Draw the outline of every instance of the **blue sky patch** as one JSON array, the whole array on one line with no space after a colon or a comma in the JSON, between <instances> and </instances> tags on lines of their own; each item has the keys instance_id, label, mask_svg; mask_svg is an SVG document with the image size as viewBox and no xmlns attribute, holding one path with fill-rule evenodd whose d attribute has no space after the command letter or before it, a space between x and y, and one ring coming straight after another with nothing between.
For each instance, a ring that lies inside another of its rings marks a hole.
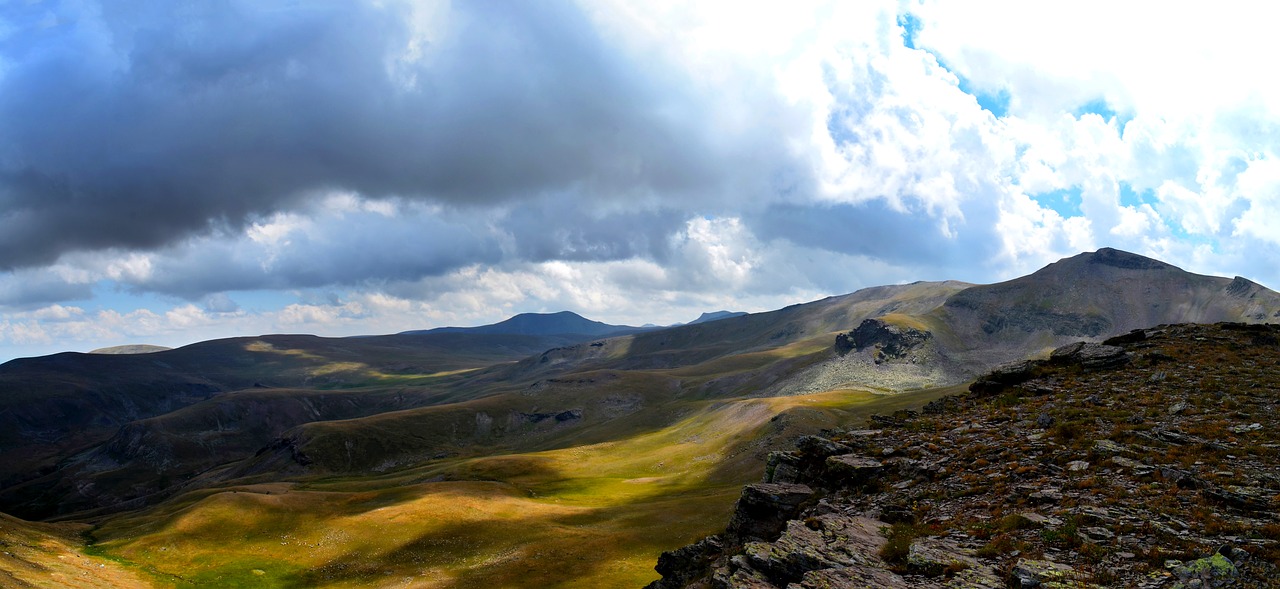
<instances>
[{"instance_id":1,"label":"blue sky patch","mask_svg":"<svg viewBox=\"0 0 1280 589\"><path fill-rule=\"evenodd\" d=\"M897 19L898 25L902 27L903 33L904 45L911 49L917 49L915 38L921 27L919 19L910 13L903 13Z\"/></svg>"},{"instance_id":2,"label":"blue sky patch","mask_svg":"<svg viewBox=\"0 0 1280 589\"><path fill-rule=\"evenodd\" d=\"M1129 183L1123 181L1118 183L1119 187L1119 201L1122 206L1135 207L1145 204L1155 202L1154 190L1148 189L1141 192L1136 191Z\"/></svg>"},{"instance_id":3,"label":"blue sky patch","mask_svg":"<svg viewBox=\"0 0 1280 589\"><path fill-rule=\"evenodd\" d=\"M1010 95L1007 89L1001 88L998 93L994 94L985 93L973 90L968 80L961 76L957 75L960 90L974 97L981 108L990 112L997 117L1001 117L1007 114L1010 102Z\"/></svg>"},{"instance_id":4,"label":"blue sky patch","mask_svg":"<svg viewBox=\"0 0 1280 589\"><path fill-rule=\"evenodd\" d=\"M941 67L954 75L957 79L959 90L975 98L979 106L997 117L1001 117L1007 114L1010 103L1011 96L1006 88L1001 88L995 93L984 92L974 88L972 82L966 77L960 74L936 54L933 54L934 58ZM920 27L919 22L911 14L905 14L899 17L899 23L903 28L904 43L908 48L917 49L915 42L915 35Z\"/></svg>"},{"instance_id":5,"label":"blue sky patch","mask_svg":"<svg viewBox=\"0 0 1280 589\"><path fill-rule=\"evenodd\" d=\"M1068 188L1028 195L1043 207L1053 210L1064 218L1083 216L1083 212L1081 208L1081 190L1077 185Z\"/></svg>"},{"instance_id":6,"label":"blue sky patch","mask_svg":"<svg viewBox=\"0 0 1280 589\"><path fill-rule=\"evenodd\" d=\"M1114 118L1117 123L1117 127L1123 129L1124 125L1134 118L1132 113L1121 113L1117 111L1103 98L1097 98L1082 105L1073 111L1073 115L1078 118L1086 114L1096 114L1100 116L1105 120L1109 121Z\"/></svg>"}]
</instances>

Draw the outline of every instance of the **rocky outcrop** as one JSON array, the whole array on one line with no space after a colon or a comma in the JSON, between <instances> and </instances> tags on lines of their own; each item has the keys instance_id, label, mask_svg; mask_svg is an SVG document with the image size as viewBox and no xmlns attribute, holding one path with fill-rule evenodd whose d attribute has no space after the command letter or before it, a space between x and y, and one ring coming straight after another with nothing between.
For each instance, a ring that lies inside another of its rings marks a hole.
<instances>
[{"instance_id":1,"label":"rocky outcrop","mask_svg":"<svg viewBox=\"0 0 1280 589\"><path fill-rule=\"evenodd\" d=\"M1122 366L1131 360L1129 353L1121 346L1084 342L1078 342L1056 348L1046 360L1025 360L1003 365L980 377L970 387L970 391L979 395L987 395L997 393L1011 386L1025 382L1044 372L1049 367L1074 366L1086 371L1105 370ZM1113 338L1107 342L1114 342L1117 338Z\"/></svg>"},{"instance_id":2,"label":"rocky outcrop","mask_svg":"<svg viewBox=\"0 0 1280 589\"><path fill-rule=\"evenodd\" d=\"M852 351L860 351L874 348L877 362L902 358L928 341L932 337L929 332L905 326L895 325L880 319L866 319L860 323L858 327L849 332L837 335L835 343L835 350L842 355Z\"/></svg>"},{"instance_id":3,"label":"rocky outcrop","mask_svg":"<svg viewBox=\"0 0 1280 589\"><path fill-rule=\"evenodd\" d=\"M696 588L823 589L878 587L1076 588L1129 587L1280 587L1280 525L1275 516L1280 494L1280 347L1259 335L1280 334L1278 327L1223 326L1164 326L1100 344L1082 343L1061 347L1046 359L1008 368L979 380L1000 391L941 398L918 411L905 410L869 419L878 427L803 437L794 450L770 454L764 483L747 487L725 534L663 555L654 589Z\"/></svg>"},{"instance_id":4,"label":"rocky outcrop","mask_svg":"<svg viewBox=\"0 0 1280 589\"><path fill-rule=\"evenodd\" d=\"M789 519L798 513L800 506L813 495L813 490L806 485L785 483L761 483L746 486L736 505L727 530L730 535L742 538L773 539L782 531Z\"/></svg>"}]
</instances>

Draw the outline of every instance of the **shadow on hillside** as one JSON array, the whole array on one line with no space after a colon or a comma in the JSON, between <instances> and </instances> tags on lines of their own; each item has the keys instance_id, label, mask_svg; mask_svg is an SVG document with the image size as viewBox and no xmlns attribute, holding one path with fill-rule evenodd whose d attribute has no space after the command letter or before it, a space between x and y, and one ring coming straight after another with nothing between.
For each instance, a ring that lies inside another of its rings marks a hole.
<instances>
[{"instance_id":1,"label":"shadow on hillside","mask_svg":"<svg viewBox=\"0 0 1280 589\"><path fill-rule=\"evenodd\" d=\"M660 552L674 548L670 543L684 543L696 539L726 519L737 487L727 487L697 492L694 496L676 493L613 506L445 524L382 553L352 552L285 581L287 586L300 588L340 584L368 584L395 579L410 579L449 589L476 587L548 587L602 575L618 573L619 561L647 554L653 557L641 571L633 568L625 574L637 577L636 587L643 584L642 576L657 578L651 568Z\"/></svg>"}]
</instances>

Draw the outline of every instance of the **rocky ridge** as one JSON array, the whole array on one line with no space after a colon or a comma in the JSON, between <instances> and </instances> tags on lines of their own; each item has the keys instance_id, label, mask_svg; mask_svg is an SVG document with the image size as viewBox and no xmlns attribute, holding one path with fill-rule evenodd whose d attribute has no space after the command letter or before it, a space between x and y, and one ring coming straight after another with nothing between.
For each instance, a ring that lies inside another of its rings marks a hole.
<instances>
[{"instance_id":1,"label":"rocky ridge","mask_svg":"<svg viewBox=\"0 0 1280 589\"><path fill-rule=\"evenodd\" d=\"M1064 345L1046 359L1006 365L976 380L967 395L946 397L922 409L872 417L869 428L800 438L796 450L771 453L763 482L746 487L725 532L663 555L655 568L662 576L650 589L696 588L987 587L1280 587L1280 376L1280 326L1229 324L1169 325L1135 331L1101 342Z\"/></svg>"}]
</instances>

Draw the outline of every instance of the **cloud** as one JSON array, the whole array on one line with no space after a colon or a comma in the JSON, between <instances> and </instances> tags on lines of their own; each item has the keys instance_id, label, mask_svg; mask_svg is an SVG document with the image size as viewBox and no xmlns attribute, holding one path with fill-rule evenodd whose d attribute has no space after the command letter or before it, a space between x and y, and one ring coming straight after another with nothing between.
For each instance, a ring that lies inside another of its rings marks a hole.
<instances>
[{"instance_id":1,"label":"cloud","mask_svg":"<svg viewBox=\"0 0 1280 589\"><path fill-rule=\"evenodd\" d=\"M1028 7L1018 3L955 6L933 1L693 4L673 1L521 4L373 1L336 3L246 2L154 7L53 0L9 6L0 14L0 279L0 342L222 334L304 330L335 335L494 321L516 312L571 309L615 322L685 321L712 307L760 310L873 285L921 279L1002 280L1083 250L1112 246L1152 255L1194 270L1280 283L1280 271L1266 260L1276 249L1280 85L1260 74L1271 37L1252 6L1152 13L1142 6ZM59 319L54 305L84 313Z\"/></svg>"},{"instance_id":2,"label":"cloud","mask_svg":"<svg viewBox=\"0 0 1280 589\"><path fill-rule=\"evenodd\" d=\"M716 188L725 154L686 123L711 105L691 100L678 75L645 67L606 42L576 6L563 2L523 5L462 3L417 20L413 4L360 2L299 5L291 2L217 3L174 8L54 2L14 7L6 24L24 32L5 41L0 97L0 267L13 268L47 263L72 250L153 249L223 228L238 230L255 219L294 209L317 193L343 189L375 198L392 196L465 206L509 201L551 192L570 192L588 199L685 198ZM52 27L33 26L52 17Z\"/></svg>"}]
</instances>

